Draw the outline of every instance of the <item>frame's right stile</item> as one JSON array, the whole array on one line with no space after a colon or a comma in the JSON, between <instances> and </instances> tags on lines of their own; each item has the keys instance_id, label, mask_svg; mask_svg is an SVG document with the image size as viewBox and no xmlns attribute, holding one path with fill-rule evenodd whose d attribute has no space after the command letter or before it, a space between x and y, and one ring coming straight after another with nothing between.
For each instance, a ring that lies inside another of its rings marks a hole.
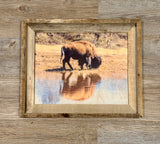
<instances>
[{"instance_id":1,"label":"frame's right stile","mask_svg":"<svg viewBox=\"0 0 160 144\"><path fill-rule=\"evenodd\" d=\"M136 78L137 80L137 90L138 88L137 93L137 98L138 100L137 99L138 107L138 112L139 116L141 116L142 118L143 114L143 98L142 91L143 93L142 89L143 91L142 84L142 24L141 20L138 20L136 26L137 24L137 58L136 58L138 62L137 75L138 78Z\"/></svg>"},{"instance_id":2,"label":"frame's right stile","mask_svg":"<svg viewBox=\"0 0 160 144\"><path fill-rule=\"evenodd\" d=\"M133 21L134 24L133 27L129 30L128 35L128 76L129 94L129 103L133 110L134 109L138 115L139 116L143 116L143 107L142 90L142 64L141 43L141 20L135 20L135 22Z\"/></svg>"}]
</instances>

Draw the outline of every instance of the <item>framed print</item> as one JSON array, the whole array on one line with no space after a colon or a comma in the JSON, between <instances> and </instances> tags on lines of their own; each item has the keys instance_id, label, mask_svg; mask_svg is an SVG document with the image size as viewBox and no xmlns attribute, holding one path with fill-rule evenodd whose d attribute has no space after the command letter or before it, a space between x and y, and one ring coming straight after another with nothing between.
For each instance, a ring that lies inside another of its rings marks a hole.
<instances>
[{"instance_id":1,"label":"framed print","mask_svg":"<svg viewBox=\"0 0 160 144\"><path fill-rule=\"evenodd\" d=\"M27 20L23 20L21 24L21 81L20 112L20 117L139 117L143 116L142 82L142 67L141 44L141 20L137 19L50 19L31 19Z\"/></svg>"}]
</instances>

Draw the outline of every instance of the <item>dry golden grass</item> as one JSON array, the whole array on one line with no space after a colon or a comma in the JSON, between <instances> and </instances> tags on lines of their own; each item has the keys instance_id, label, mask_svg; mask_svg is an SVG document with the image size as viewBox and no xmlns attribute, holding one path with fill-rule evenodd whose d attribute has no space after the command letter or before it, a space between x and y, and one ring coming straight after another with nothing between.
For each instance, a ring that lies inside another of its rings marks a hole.
<instances>
[{"instance_id":1,"label":"dry golden grass","mask_svg":"<svg viewBox=\"0 0 160 144\"><path fill-rule=\"evenodd\" d=\"M88 73L93 72L97 73L105 78L113 78L118 79L127 78L127 48L117 47L116 49L112 49L96 48L96 51L97 55L102 57L102 62L101 66L97 69L92 70L88 70L84 64L84 70L80 70L80 66L79 68L78 63L76 60L71 59L70 62L74 70L72 71L79 73L79 71L84 73ZM53 45L55 46L49 45L42 45L36 44L36 48L35 65L35 72L37 73L41 71L45 71L47 70L56 72L56 69L59 73L58 68L59 70L62 66L62 62L60 62L61 53L61 49L62 45ZM68 65L66 63L66 68L69 69Z\"/></svg>"}]
</instances>

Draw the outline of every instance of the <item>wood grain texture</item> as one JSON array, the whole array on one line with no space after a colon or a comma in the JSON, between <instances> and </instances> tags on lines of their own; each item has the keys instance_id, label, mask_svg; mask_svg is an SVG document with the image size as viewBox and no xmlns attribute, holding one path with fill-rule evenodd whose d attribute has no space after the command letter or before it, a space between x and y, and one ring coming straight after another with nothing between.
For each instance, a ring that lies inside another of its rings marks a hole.
<instances>
[{"instance_id":1,"label":"wood grain texture","mask_svg":"<svg viewBox=\"0 0 160 144\"><path fill-rule=\"evenodd\" d=\"M143 38L143 73L147 75L160 75L160 67L159 69L160 65L160 37L157 37L157 36L153 34L153 36L147 35L147 36Z\"/></svg>"},{"instance_id":2,"label":"wood grain texture","mask_svg":"<svg viewBox=\"0 0 160 144\"><path fill-rule=\"evenodd\" d=\"M19 110L19 93L20 81L19 77L20 71L20 51L19 40L17 39L0 39L0 118L9 118L14 117L12 118L18 117L19 113L17 110Z\"/></svg>"},{"instance_id":3,"label":"wood grain texture","mask_svg":"<svg viewBox=\"0 0 160 144\"><path fill-rule=\"evenodd\" d=\"M52 144L77 144L81 143L84 144L88 144L92 143L93 144L97 144L97 122L92 120L69 119L13 119L11 120L1 120L0 123L1 130L0 131L0 136L1 144L9 143L16 144L29 144L27 143L33 144L37 143L38 144L45 144L43 143Z\"/></svg>"},{"instance_id":4,"label":"wood grain texture","mask_svg":"<svg viewBox=\"0 0 160 144\"><path fill-rule=\"evenodd\" d=\"M160 122L150 121L143 121L137 120L139 121L132 119L134 120L121 120L119 119L118 121L116 120L109 121L109 120L100 121L98 125L98 144L139 144L159 144L160 140Z\"/></svg>"},{"instance_id":5,"label":"wood grain texture","mask_svg":"<svg viewBox=\"0 0 160 144\"><path fill-rule=\"evenodd\" d=\"M136 0L132 1L128 0L119 0L118 2L116 1L103 0L99 0L99 18L111 18L109 17L116 18L140 18L146 21L149 19L152 20L156 20L159 16L160 5L159 0L149 0L151 1L145 0L140 0L142 1Z\"/></svg>"},{"instance_id":6,"label":"wood grain texture","mask_svg":"<svg viewBox=\"0 0 160 144\"><path fill-rule=\"evenodd\" d=\"M10 79L2 79L1 77L0 82L0 118L14 118L19 117L19 88L20 84L19 83L19 79L12 78L12 80L10 76Z\"/></svg>"},{"instance_id":7,"label":"wood grain texture","mask_svg":"<svg viewBox=\"0 0 160 144\"><path fill-rule=\"evenodd\" d=\"M3 1L1 0L0 3L0 14L1 12L0 19L0 38L20 38L20 21L24 19L31 18L51 18L66 18L96 18L98 13L97 9L98 7L97 0L57 0L45 0L45 2L40 0L12 0L13 1L7 0Z\"/></svg>"},{"instance_id":8,"label":"wood grain texture","mask_svg":"<svg viewBox=\"0 0 160 144\"><path fill-rule=\"evenodd\" d=\"M4 75L15 77L19 77L20 65L20 47L19 40L17 39L0 39L0 78L2 77L3 79Z\"/></svg>"}]
</instances>

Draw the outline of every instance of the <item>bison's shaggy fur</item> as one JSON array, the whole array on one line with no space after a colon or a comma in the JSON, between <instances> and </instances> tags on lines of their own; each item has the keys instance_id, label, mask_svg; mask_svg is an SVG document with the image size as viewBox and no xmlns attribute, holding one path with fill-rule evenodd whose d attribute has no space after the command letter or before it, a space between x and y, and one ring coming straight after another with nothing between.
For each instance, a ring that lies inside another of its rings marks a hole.
<instances>
[{"instance_id":1,"label":"bison's shaggy fur","mask_svg":"<svg viewBox=\"0 0 160 144\"><path fill-rule=\"evenodd\" d=\"M64 51L65 58L64 56L63 63L63 69L65 69L65 63L67 62L70 68L73 70L73 69L70 63L69 64L70 58L72 58L78 60L79 66L80 66L82 70L83 69L83 65L85 64L90 68L97 68L101 63L101 59L99 58L97 62L96 62L96 66L94 66L92 60L94 60L97 56L95 52L95 46L89 42L87 41L77 41L64 45L61 49L61 58L62 60L63 53ZM98 62L99 60L99 63L97 63Z\"/></svg>"}]
</instances>

